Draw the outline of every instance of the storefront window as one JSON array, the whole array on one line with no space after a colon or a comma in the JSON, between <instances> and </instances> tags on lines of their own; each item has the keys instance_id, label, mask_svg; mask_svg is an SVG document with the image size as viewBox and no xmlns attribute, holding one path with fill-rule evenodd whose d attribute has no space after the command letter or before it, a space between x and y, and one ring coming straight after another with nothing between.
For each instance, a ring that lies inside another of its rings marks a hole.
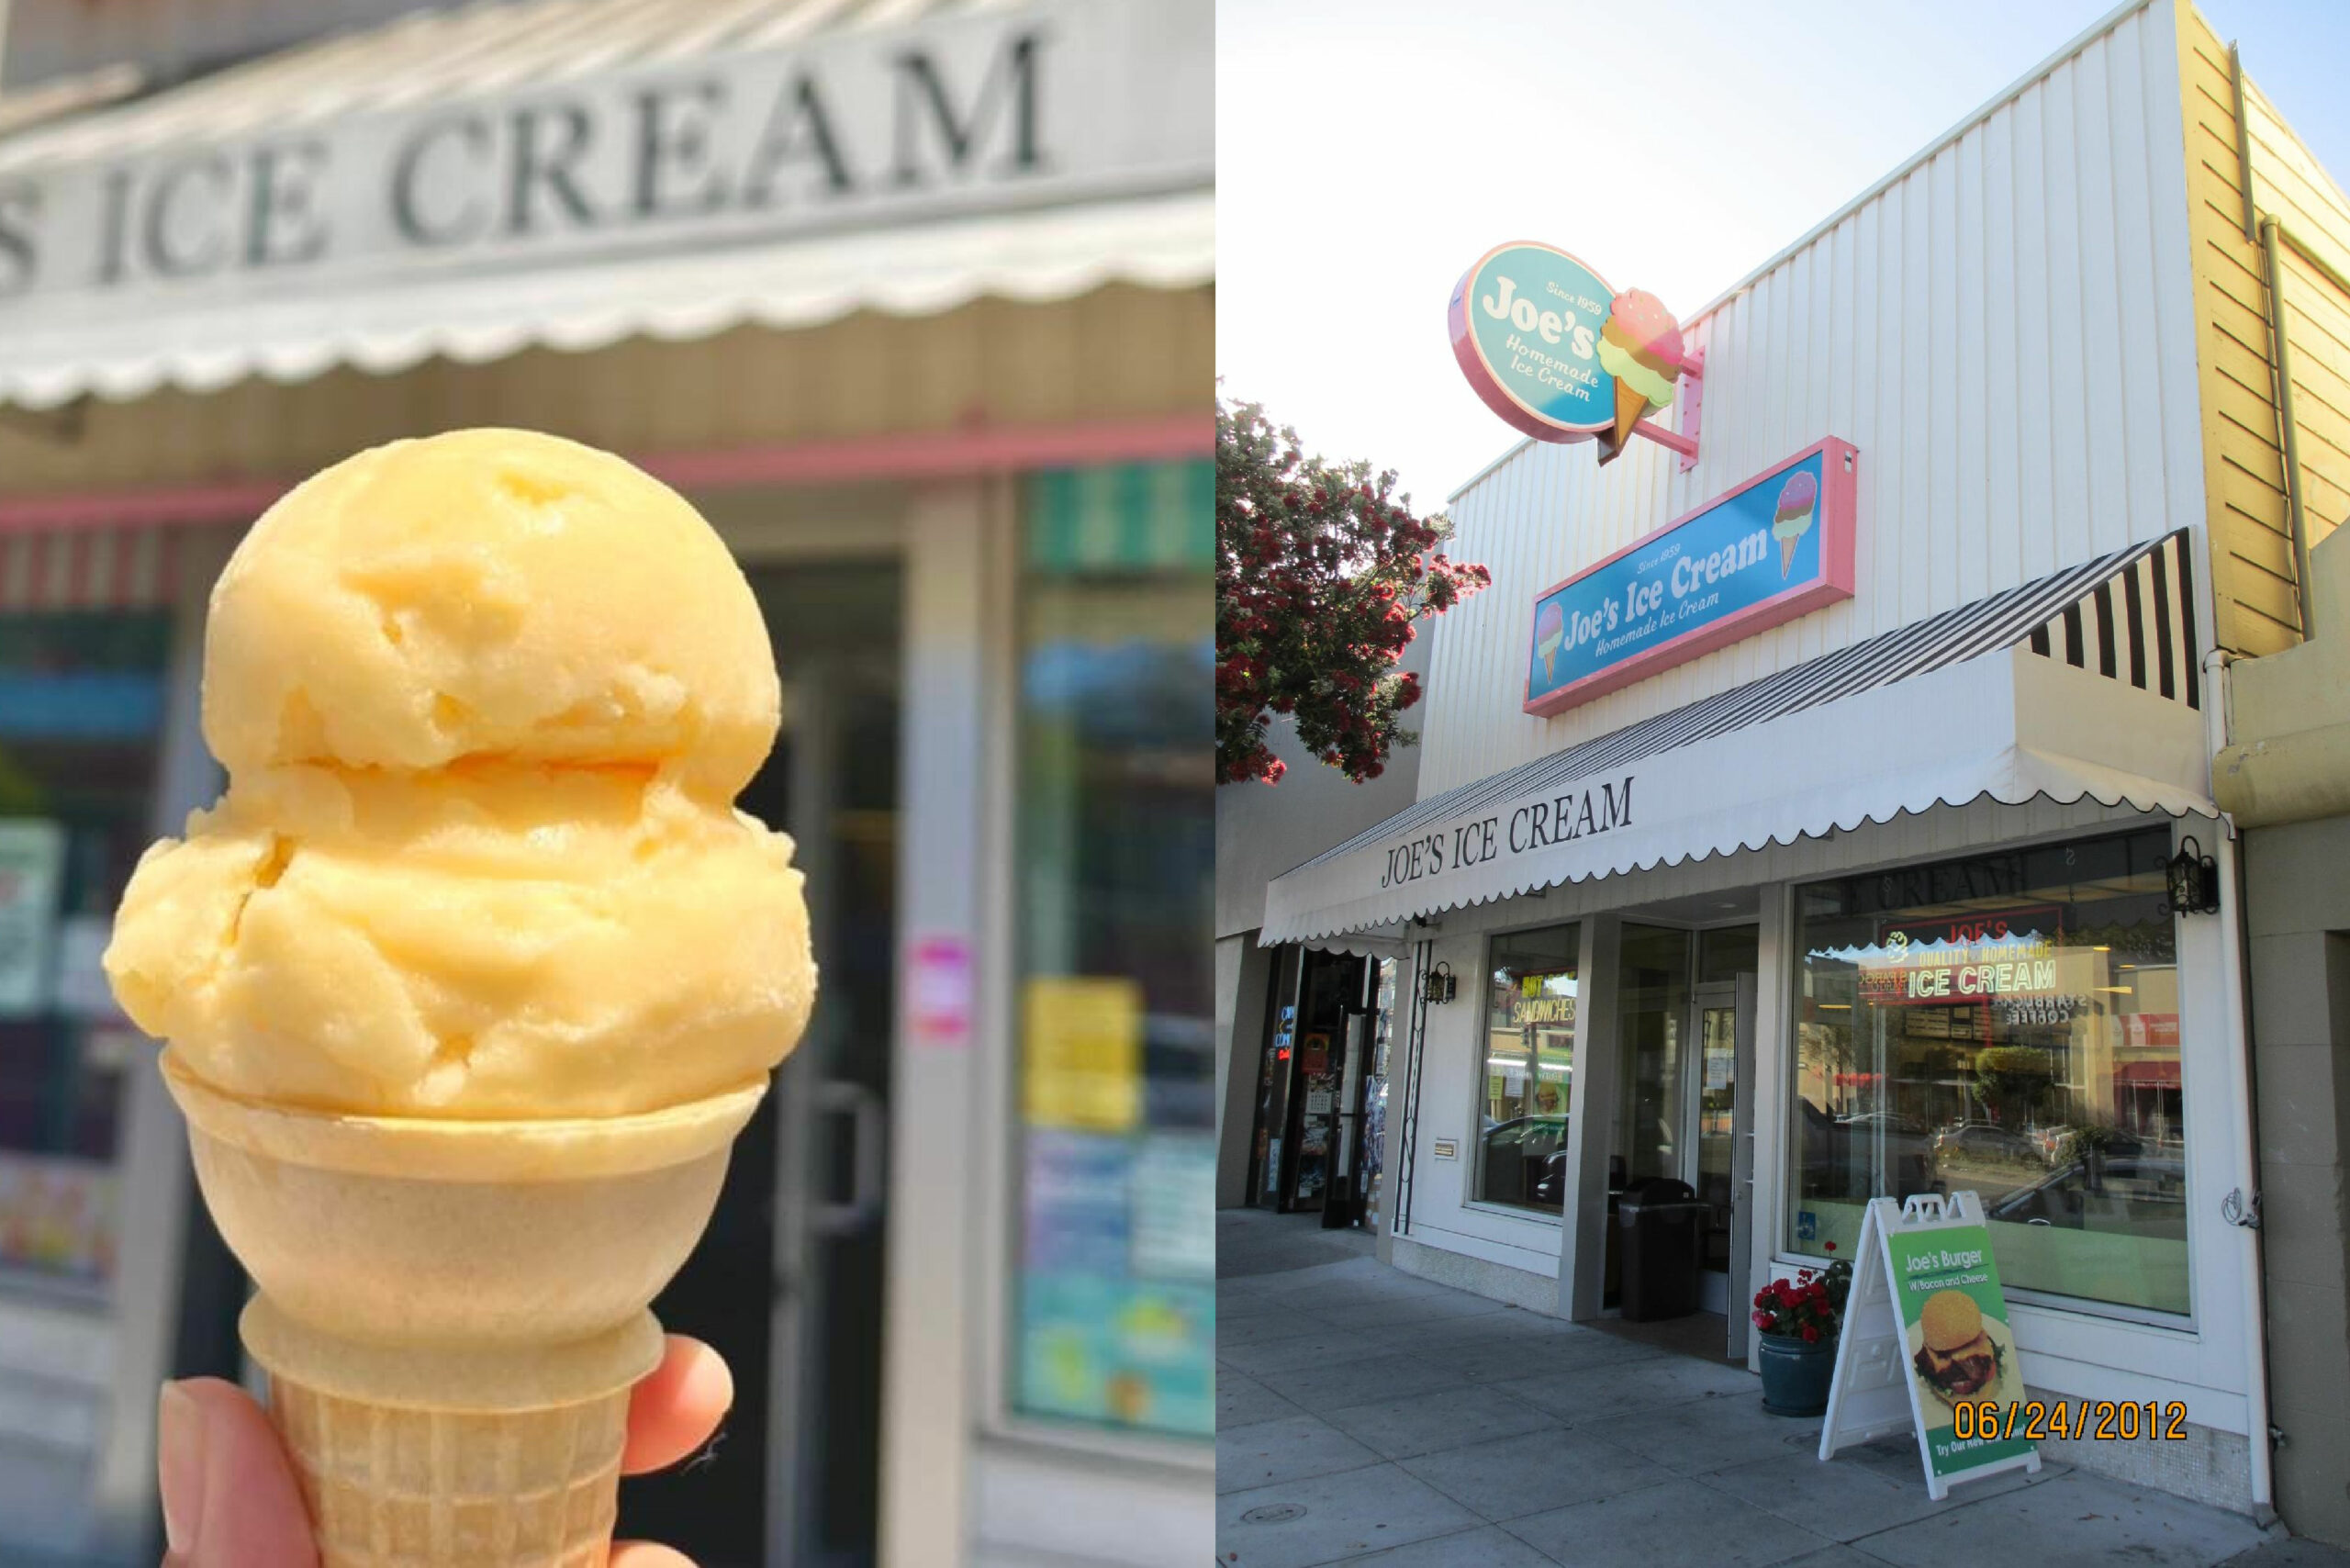
<instances>
[{"instance_id":1,"label":"storefront window","mask_svg":"<svg viewBox=\"0 0 2350 1568\"><path fill-rule=\"evenodd\" d=\"M2164 879L2171 836L2156 830L1810 885L1798 893L1797 1087L1790 1141L1796 1170L1787 1245L1797 1253L1851 1255L1867 1198L1973 1189L1983 1198L2003 1280L2012 1287L2170 1313L2188 1313L2187 1214L2177 962Z\"/></svg>"},{"instance_id":2,"label":"storefront window","mask_svg":"<svg viewBox=\"0 0 2350 1568\"><path fill-rule=\"evenodd\" d=\"M1048 474L1031 481L1022 580L1018 817L1022 1232L1010 1387L1021 1413L1207 1439L1214 1432L1214 1090L1210 941L1214 852L1213 756L1212 468L1206 463Z\"/></svg>"},{"instance_id":3,"label":"storefront window","mask_svg":"<svg viewBox=\"0 0 2350 1568\"><path fill-rule=\"evenodd\" d=\"M1496 937L1492 946L1488 1005L1489 1018L1482 1095L1482 1114L1473 1193L1476 1201L1560 1214L1566 1191L1567 1139L1578 987L1578 926L1566 925Z\"/></svg>"},{"instance_id":4,"label":"storefront window","mask_svg":"<svg viewBox=\"0 0 2350 1568\"><path fill-rule=\"evenodd\" d=\"M120 1074L151 1050L117 1009L99 964L119 894L149 839L170 624L164 614L57 613L0 617L0 1283L82 1292L101 1292L114 1267Z\"/></svg>"}]
</instances>

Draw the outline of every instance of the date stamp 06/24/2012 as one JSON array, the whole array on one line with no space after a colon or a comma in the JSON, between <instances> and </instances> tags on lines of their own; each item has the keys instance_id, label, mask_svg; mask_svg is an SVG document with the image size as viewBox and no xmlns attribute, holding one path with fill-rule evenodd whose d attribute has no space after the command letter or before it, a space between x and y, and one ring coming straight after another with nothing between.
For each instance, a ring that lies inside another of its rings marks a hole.
<instances>
[{"instance_id":1,"label":"date stamp 06/24/2012","mask_svg":"<svg viewBox=\"0 0 2350 1568\"><path fill-rule=\"evenodd\" d=\"M2043 1401L2019 1402L1962 1401L1955 1405L1953 1437L1961 1441L1971 1439L2084 1440L2099 1441L2183 1440L2188 1437L2187 1407L2183 1402Z\"/></svg>"}]
</instances>

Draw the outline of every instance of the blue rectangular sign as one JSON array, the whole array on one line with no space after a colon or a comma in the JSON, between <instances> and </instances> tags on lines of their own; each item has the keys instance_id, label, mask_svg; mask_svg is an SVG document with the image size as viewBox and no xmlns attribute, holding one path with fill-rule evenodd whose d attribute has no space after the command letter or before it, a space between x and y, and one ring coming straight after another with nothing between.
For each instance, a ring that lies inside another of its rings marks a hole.
<instances>
[{"instance_id":1,"label":"blue rectangular sign","mask_svg":"<svg viewBox=\"0 0 2350 1568\"><path fill-rule=\"evenodd\" d=\"M1539 716L1555 713L1852 594L1856 451L1831 437L1550 589L1536 599L1525 710Z\"/></svg>"}]
</instances>

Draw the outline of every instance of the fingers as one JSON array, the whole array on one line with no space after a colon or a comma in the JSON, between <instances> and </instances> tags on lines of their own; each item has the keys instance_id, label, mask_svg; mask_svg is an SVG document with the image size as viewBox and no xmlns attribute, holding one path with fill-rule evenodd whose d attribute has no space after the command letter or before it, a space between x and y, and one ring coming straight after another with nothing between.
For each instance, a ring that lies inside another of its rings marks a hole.
<instances>
[{"instance_id":1,"label":"fingers","mask_svg":"<svg viewBox=\"0 0 2350 1568\"><path fill-rule=\"evenodd\" d=\"M632 1400L622 1464L623 1473L640 1473L666 1467L694 1452L707 1441L733 1403L732 1375L718 1352L698 1339L669 1335L665 1358L657 1369L635 1387Z\"/></svg>"},{"instance_id":2,"label":"fingers","mask_svg":"<svg viewBox=\"0 0 2350 1568\"><path fill-rule=\"evenodd\" d=\"M310 1523L279 1441L264 1415L241 1389L221 1380L207 1378L165 1384L159 1399L158 1466L171 1568L237 1568L263 1563L288 1568L316 1568Z\"/></svg>"},{"instance_id":3,"label":"fingers","mask_svg":"<svg viewBox=\"0 0 2350 1568\"><path fill-rule=\"evenodd\" d=\"M668 1547L639 1541L617 1543L609 1561L610 1568L695 1568L688 1559Z\"/></svg>"}]
</instances>

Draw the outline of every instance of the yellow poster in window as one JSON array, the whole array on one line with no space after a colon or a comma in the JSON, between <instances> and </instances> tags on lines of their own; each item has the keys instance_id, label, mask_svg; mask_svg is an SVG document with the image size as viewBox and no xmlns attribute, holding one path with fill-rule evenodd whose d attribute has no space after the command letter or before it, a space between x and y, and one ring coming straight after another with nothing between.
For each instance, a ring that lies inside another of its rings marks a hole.
<instances>
[{"instance_id":1,"label":"yellow poster in window","mask_svg":"<svg viewBox=\"0 0 2350 1568\"><path fill-rule=\"evenodd\" d=\"M1122 1132L1140 1124L1143 1106L1142 1059L1144 1007L1140 987L1129 979L1110 977L1035 977L1027 983L1024 1114L1029 1125Z\"/></svg>"}]
</instances>

